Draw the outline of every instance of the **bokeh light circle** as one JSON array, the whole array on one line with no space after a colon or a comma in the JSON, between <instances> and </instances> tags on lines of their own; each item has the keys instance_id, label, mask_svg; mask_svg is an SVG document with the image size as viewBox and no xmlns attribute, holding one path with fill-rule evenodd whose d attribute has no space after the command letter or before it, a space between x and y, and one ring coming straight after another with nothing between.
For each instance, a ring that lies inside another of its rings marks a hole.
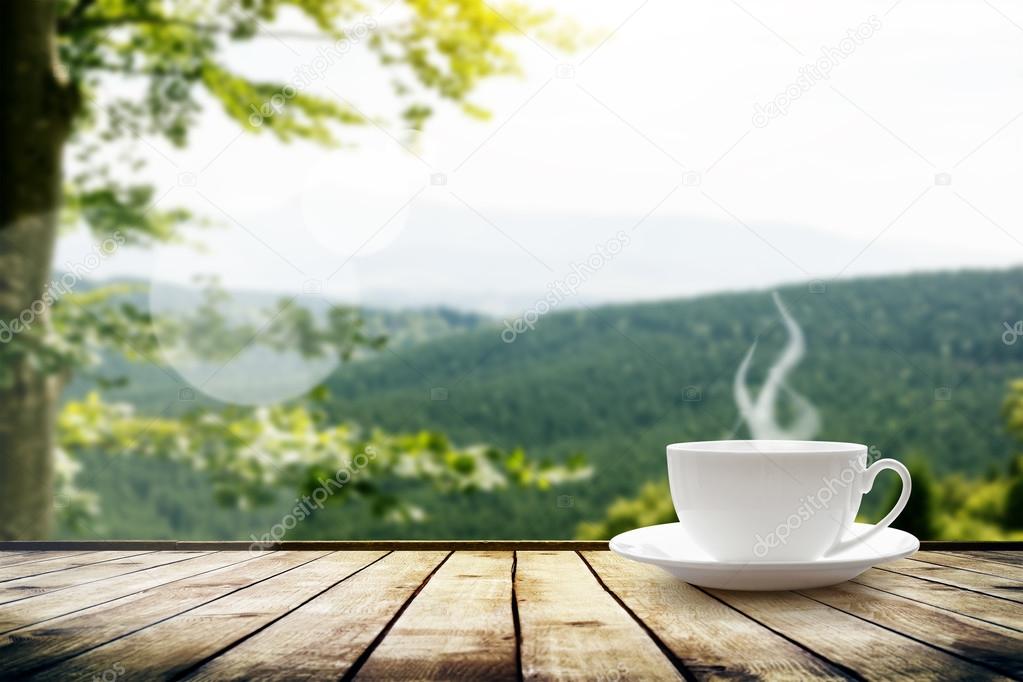
<instances>
[{"instance_id":1,"label":"bokeh light circle","mask_svg":"<svg viewBox=\"0 0 1023 682\"><path fill-rule=\"evenodd\" d=\"M323 382L342 362L335 352L309 355L299 351L296 319L305 311L316 328L325 329L332 310L358 307L360 300L356 264L326 250L304 230L295 217L296 201L289 201L272 210L251 214L233 213L229 224L204 232L202 251L179 245L161 246L156 254L148 300L164 363L177 372L192 389L223 402L244 405L271 405L299 397Z\"/></svg>"}]
</instances>

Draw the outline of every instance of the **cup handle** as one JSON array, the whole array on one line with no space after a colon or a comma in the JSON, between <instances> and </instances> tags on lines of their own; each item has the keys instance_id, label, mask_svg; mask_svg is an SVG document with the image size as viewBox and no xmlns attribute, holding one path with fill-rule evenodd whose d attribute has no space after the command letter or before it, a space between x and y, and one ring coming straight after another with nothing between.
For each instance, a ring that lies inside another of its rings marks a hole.
<instances>
[{"instance_id":1,"label":"cup handle","mask_svg":"<svg viewBox=\"0 0 1023 682\"><path fill-rule=\"evenodd\" d=\"M866 493L870 491L876 477L882 470L889 469L894 470L900 477L902 481L902 490L899 498L894 506L885 517L865 533L844 541L840 539L826 552L825 557L861 543L885 529L893 522L902 511L906 505L910 496L912 485L909 471L901 462L889 458L879 460L866 469L862 478L861 493Z\"/></svg>"}]
</instances>

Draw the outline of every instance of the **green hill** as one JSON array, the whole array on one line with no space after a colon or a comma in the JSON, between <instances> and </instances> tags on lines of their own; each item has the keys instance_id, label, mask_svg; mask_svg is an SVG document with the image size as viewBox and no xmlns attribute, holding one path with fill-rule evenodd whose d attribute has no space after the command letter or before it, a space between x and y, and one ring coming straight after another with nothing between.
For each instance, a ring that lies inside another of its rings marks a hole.
<instances>
[{"instance_id":1,"label":"green hill","mask_svg":"<svg viewBox=\"0 0 1023 682\"><path fill-rule=\"evenodd\" d=\"M436 509L450 526L432 528L433 534L568 537L579 520L598 518L616 495L634 495L642 482L663 476L665 443L728 437L737 424L731 384L737 367L754 339L760 339L749 381L755 389L786 339L768 291L702 297L697 299L607 307L552 314L508 345L495 327L401 351L399 356L348 368L329 382L336 397L335 416L398 429L437 427L461 442L488 441L504 446L524 445L533 454L559 458L581 450L598 470L591 482L548 495L508 495L481 511L461 502L456 510ZM1012 451L999 412L1009 379L1023 375L1023 342L1009 346L1002 342L1003 323L1022 318L1023 270L926 274L828 283L824 294L803 285L778 290L807 336L807 354L790 378L792 386L819 407L823 424L817 438L864 442L893 457L924 456L938 474L1002 471ZM482 514L494 527L480 528ZM869 500L882 505L880 493Z\"/></svg>"},{"instance_id":2,"label":"green hill","mask_svg":"<svg viewBox=\"0 0 1023 682\"><path fill-rule=\"evenodd\" d=\"M665 443L747 435L738 425L731 384L737 367L754 340L760 339L749 378L754 393L786 339L769 291L564 311L541 318L535 328L506 344L496 323L415 345L404 344L369 360L348 365L330 379L334 418L404 430L428 427L444 431L459 443L488 442L507 447L524 446L534 455L559 459L583 451L597 471L591 481L550 491L450 499L414 492L432 519L418 526L386 526L357 508L325 511L300 529L303 537L572 537L579 521L599 519L615 497L636 495L643 482L663 477ZM939 476L954 472L976 475L1004 468L1013 450L998 414L1009 380L1023 375L1023 341L1009 346L1001 340L1005 325L1023 317L1023 269L910 275L828 283L825 292L803 285L778 289L806 336L807 354L789 378L791 385L819 408L822 426L816 438L865 442L891 457L924 456ZM209 522L208 534L250 525L233 512L231 524ZM119 488L117 505L131 505L131 494ZM882 506L885 485L869 501ZM147 477L142 465L128 477ZM212 509L207 519L227 518ZM199 493L189 493L192 508Z\"/></svg>"}]
</instances>

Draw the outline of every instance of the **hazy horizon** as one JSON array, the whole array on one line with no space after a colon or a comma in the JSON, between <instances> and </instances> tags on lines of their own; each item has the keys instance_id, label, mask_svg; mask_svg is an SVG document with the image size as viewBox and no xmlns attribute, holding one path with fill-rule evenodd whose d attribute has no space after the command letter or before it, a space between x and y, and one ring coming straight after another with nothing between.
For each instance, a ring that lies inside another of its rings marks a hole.
<instances>
[{"instance_id":1,"label":"hazy horizon","mask_svg":"<svg viewBox=\"0 0 1023 682\"><path fill-rule=\"evenodd\" d=\"M418 306L436 304L500 313L528 306L620 230L632 236L632 243L573 292L573 302L645 300L750 288L803 279L1023 263L1022 212L1014 190L1023 182L1023 89L1017 64L1023 51L1017 24L990 7L961 0L940 3L884 2L793 11L791 3L764 3L752 13L733 3L696 8L636 2L563 2L557 11L589 36L575 53L560 53L532 36L515 39L524 75L487 81L472 100L493 112L490 120L476 121L441 101L423 133L403 131L385 70L360 45L334 59L303 87L383 117L383 124L345 127L342 150L278 142L266 134L244 134L211 101L184 149L173 149L156 135L145 135L133 146L149 163L140 173L156 190L155 206L183 206L223 228L191 231L189 238L208 247L205 256L178 245L125 250L104 262L98 277L135 276L185 284L196 273L217 274L228 288L300 291L312 279L337 298ZM311 67L330 43L279 39L224 47L227 63L265 79L291 80ZM56 262L75 261L91 247L81 230L61 239ZM280 29L308 29L293 13L285 13ZM133 94L132 83L111 78L106 87ZM791 90L784 112L765 108ZM386 8L373 21L399 20ZM830 58L827 74L813 75Z\"/></svg>"},{"instance_id":2,"label":"hazy horizon","mask_svg":"<svg viewBox=\"0 0 1023 682\"><path fill-rule=\"evenodd\" d=\"M960 266L940 268L930 268L843 276L837 280L817 279L800 279L784 280L767 284L668 295L615 299L588 299L584 297L570 297L550 315L562 310L575 310L588 307L623 306L694 299L719 295L767 292L823 281L826 286L830 281L850 282L871 281L880 279L949 274L962 272L993 273L1006 272L1023 268L1023 263L1000 266ZM456 312L474 315L498 321L503 318L522 315L524 307L493 311L440 301L414 302L405 295L389 298L385 296L368 296L354 303L367 309L388 312L416 311L436 309L448 309ZM285 295L299 295L298 301L323 301L325 306L329 303L348 304L353 302L316 294L310 295L299 290L278 290L240 287L227 289L227 293L269 299ZM126 282L165 285L168 293L176 289L198 291L201 285L164 281L154 282L151 278L129 275L117 275L109 277L82 280L90 287ZM51 279L58 280L63 271L57 267Z\"/></svg>"}]
</instances>

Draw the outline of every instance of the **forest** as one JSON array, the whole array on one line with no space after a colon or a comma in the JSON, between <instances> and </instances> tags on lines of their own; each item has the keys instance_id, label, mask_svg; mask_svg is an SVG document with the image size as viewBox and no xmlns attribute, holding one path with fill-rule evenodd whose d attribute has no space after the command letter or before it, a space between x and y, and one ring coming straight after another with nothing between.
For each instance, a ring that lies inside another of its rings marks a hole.
<instances>
[{"instance_id":1,"label":"forest","mask_svg":"<svg viewBox=\"0 0 1023 682\"><path fill-rule=\"evenodd\" d=\"M441 430L457 445L485 443L559 463L583 456L592 473L588 479L547 488L513 489L485 494L444 494L398 480L390 482L387 495L410 495L425 514L418 522L396 523L378 518L370 506L353 503L325 509L295 530L293 538L539 538L604 537L636 525L674 519L664 483L664 445L671 442L748 436L732 398L735 370L755 339L759 346L748 381L754 393L786 338L768 290L720 294L689 299L568 310L544 316L534 329L508 343L501 339L501 321L444 312L446 323L424 321L431 312L407 313L426 334L344 366L325 382L325 409L332 423L360 422L398 431ZM900 458L914 469L914 498L901 523L924 537L985 539L1018 536L1023 528L1023 475L1019 458L1023 432L1023 346L1009 333L1020 316L1023 269L931 273L795 285L777 289L806 335L807 352L789 382L821 412L820 439L862 442L880 456ZM98 492L104 508L90 530L108 537L247 537L273 521L292 501L288 491L259 509L218 508L201 476L175 464L120 460L112 465L84 467L80 482ZM864 502L864 518L873 518L896 492L894 481L881 480ZM161 389L160 376L150 376L128 395L144 413ZM390 333L402 336L399 312L387 314ZM83 381L73 391L78 398L92 389ZM90 463L101 461L104 453L89 453ZM783 423L791 406L779 405Z\"/></svg>"}]
</instances>

